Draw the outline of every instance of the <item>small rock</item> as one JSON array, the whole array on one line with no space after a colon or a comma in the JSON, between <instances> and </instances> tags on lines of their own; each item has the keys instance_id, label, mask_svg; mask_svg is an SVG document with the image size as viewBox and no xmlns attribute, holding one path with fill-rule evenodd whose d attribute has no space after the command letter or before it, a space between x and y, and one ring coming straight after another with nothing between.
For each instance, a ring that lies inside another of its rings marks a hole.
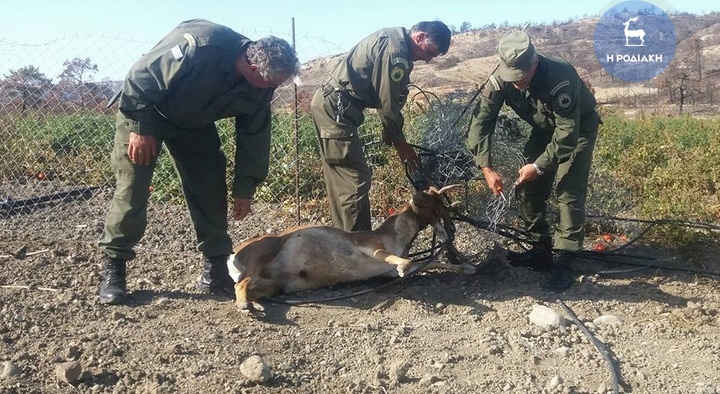
<instances>
[{"instance_id":1,"label":"small rock","mask_svg":"<svg viewBox=\"0 0 720 394\"><path fill-rule=\"evenodd\" d=\"M283 371L288 372L292 371L295 368L288 362L284 362L280 364L279 363L278 368Z\"/></svg>"},{"instance_id":2,"label":"small rock","mask_svg":"<svg viewBox=\"0 0 720 394\"><path fill-rule=\"evenodd\" d=\"M696 391L694 391L698 394L716 394L717 390L715 389L714 385L707 383L697 383L696 386Z\"/></svg>"},{"instance_id":3,"label":"small rock","mask_svg":"<svg viewBox=\"0 0 720 394\"><path fill-rule=\"evenodd\" d=\"M55 368L55 373L58 379L64 382L71 384L77 381L80 377L82 373L82 368L79 362L75 361L71 361L65 363L57 364Z\"/></svg>"},{"instance_id":4,"label":"small rock","mask_svg":"<svg viewBox=\"0 0 720 394\"><path fill-rule=\"evenodd\" d=\"M0 379L4 379L13 377L18 376L22 374L22 370L15 364L9 361L2 362L2 369L0 373Z\"/></svg>"},{"instance_id":5,"label":"small rock","mask_svg":"<svg viewBox=\"0 0 720 394\"><path fill-rule=\"evenodd\" d=\"M554 310L550 308L540 305L535 304L529 316L530 323L537 325L546 329L553 328L558 328L565 325L566 323L565 319L561 316Z\"/></svg>"},{"instance_id":6,"label":"small rock","mask_svg":"<svg viewBox=\"0 0 720 394\"><path fill-rule=\"evenodd\" d=\"M562 346L554 350L554 354L555 353L563 357L567 357L569 353L569 348L565 346Z\"/></svg>"},{"instance_id":7,"label":"small rock","mask_svg":"<svg viewBox=\"0 0 720 394\"><path fill-rule=\"evenodd\" d=\"M603 382L603 383L600 384L596 391L597 394L606 394L608 390L607 384Z\"/></svg>"},{"instance_id":8,"label":"small rock","mask_svg":"<svg viewBox=\"0 0 720 394\"><path fill-rule=\"evenodd\" d=\"M436 375L430 373L426 373L421 379L418 384L421 386L429 386L436 382L440 381L440 378Z\"/></svg>"},{"instance_id":9,"label":"small rock","mask_svg":"<svg viewBox=\"0 0 720 394\"><path fill-rule=\"evenodd\" d=\"M595 319L593 322L596 326L603 326L620 325L624 322L618 317L613 315L604 315Z\"/></svg>"},{"instance_id":10,"label":"small rock","mask_svg":"<svg viewBox=\"0 0 720 394\"><path fill-rule=\"evenodd\" d=\"M77 359L80 355L80 349L76 346L72 345L67 348L65 352L65 357L68 359Z\"/></svg>"},{"instance_id":11,"label":"small rock","mask_svg":"<svg viewBox=\"0 0 720 394\"><path fill-rule=\"evenodd\" d=\"M391 365L389 373L389 377L392 382L402 382L406 380L406 376L408 371L411 366L407 361L401 360L397 361Z\"/></svg>"},{"instance_id":12,"label":"small rock","mask_svg":"<svg viewBox=\"0 0 720 394\"><path fill-rule=\"evenodd\" d=\"M179 355L184 353L184 350L181 344L171 344L166 347L166 354L168 354L173 355L171 354Z\"/></svg>"},{"instance_id":13,"label":"small rock","mask_svg":"<svg viewBox=\"0 0 720 394\"><path fill-rule=\"evenodd\" d=\"M126 316L122 313L117 311L113 311L111 315L111 319L114 321L125 319Z\"/></svg>"},{"instance_id":14,"label":"small rock","mask_svg":"<svg viewBox=\"0 0 720 394\"><path fill-rule=\"evenodd\" d=\"M271 376L271 372L264 362L264 360L259 356L255 355L250 357L243 362L240 366L240 372L248 379L253 382L260 383L264 383L268 381Z\"/></svg>"},{"instance_id":15,"label":"small rock","mask_svg":"<svg viewBox=\"0 0 720 394\"><path fill-rule=\"evenodd\" d=\"M547 384L546 386L548 389L552 389L558 386L562 383L562 379L558 376L557 375L553 376Z\"/></svg>"},{"instance_id":16,"label":"small rock","mask_svg":"<svg viewBox=\"0 0 720 394\"><path fill-rule=\"evenodd\" d=\"M23 259L25 256L26 258L27 250L28 249L26 245L23 245L17 250L13 253L13 256L18 259Z\"/></svg>"}]
</instances>

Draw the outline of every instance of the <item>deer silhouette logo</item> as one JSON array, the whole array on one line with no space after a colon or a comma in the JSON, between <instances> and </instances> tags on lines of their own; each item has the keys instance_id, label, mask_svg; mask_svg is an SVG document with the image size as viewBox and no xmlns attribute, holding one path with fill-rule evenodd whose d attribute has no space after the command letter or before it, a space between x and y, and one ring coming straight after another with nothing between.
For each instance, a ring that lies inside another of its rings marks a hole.
<instances>
[{"instance_id":1,"label":"deer silhouette logo","mask_svg":"<svg viewBox=\"0 0 720 394\"><path fill-rule=\"evenodd\" d=\"M634 17L623 23L625 27L624 31L626 39L626 43L625 46L644 46L644 39L645 33L643 29L633 30L629 29L630 22L636 22L638 18ZM636 37L641 40L641 44L629 44L629 39L632 37Z\"/></svg>"}]
</instances>

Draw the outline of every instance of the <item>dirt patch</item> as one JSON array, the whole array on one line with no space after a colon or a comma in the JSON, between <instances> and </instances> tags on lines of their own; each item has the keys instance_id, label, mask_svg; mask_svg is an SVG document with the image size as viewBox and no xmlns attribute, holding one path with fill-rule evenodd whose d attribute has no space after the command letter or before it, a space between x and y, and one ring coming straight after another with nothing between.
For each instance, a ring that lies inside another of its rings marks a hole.
<instances>
[{"instance_id":1,"label":"dirt patch","mask_svg":"<svg viewBox=\"0 0 720 394\"><path fill-rule=\"evenodd\" d=\"M574 324L544 330L528 320L535 304L547 306L568 318L556 300L561 298L602 342L606 343L620 376L620 392L647 393L720 393L720 285L711 277L679 271L651 269L605 276L596 275L598 270L619 268L588 261L577 264L579 282L562 296L541 290L548 274L499 265L493 272L466 276L435 272L418 275L376 291L340 300L301 306L265 302L266 316L255 317L235 311L232 301L196 294L193 285L200 268L200 258L183 234L169 225L142 242L147 247L129 266L128 282L132 297L129 305L110 307L98 304L101 256L91 239L99 235L99 222L76 229L80 233L66 237L51 236L63 222L58 212L50 222L14 219L4 222L0 235L0 362L0 393L186 393L209 392L248 393L589 393L612 392L610 373L600 352ZM386 284L379 280L292 295L292 299L306 300L349 294ZM257 383L241 373L241 364L253 356L259 356L271 375L264 383ZM277 217L256 215L246 223L257 233L283 226ZM459 242L460 250L487 250L489 237L477 231ZM57 371L69 361L78 361L82 370L75 381L65 383ZM637 250L642 255L658 255L665 265L680 266L672 252ZM717 253L708 250L704 257L705 268L718 270ZM621 319L618 325L594 324L595 318L610 315ZM237 242L251 230L233 227ZM177 226L188 227L182 214L178 214ZM71 230L79 225L65 217Z\"/></svg>"}]
</instances>

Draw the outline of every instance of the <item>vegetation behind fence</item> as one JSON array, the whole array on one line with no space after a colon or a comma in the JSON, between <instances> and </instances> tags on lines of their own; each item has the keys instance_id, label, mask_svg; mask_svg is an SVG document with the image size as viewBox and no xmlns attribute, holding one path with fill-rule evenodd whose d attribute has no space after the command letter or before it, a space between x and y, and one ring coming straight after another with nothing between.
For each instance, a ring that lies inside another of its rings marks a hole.
<instances>
[{"instance_id":1,"label":"vegetation behind fence","mask_svg":"<svg viewBox=\"0 0 720 394\"><path fill-rule=\"evenodd\" d=\"M114 181L109 159L114 133L114 110L105 108L108 99L119 85L112 81L93 82L88 76L98 71L90 59L64 59L65 68L56 83L43 74L37 63L9 71L0 77L0 201L6 209L11 202L88 188L112 188ZM720 120L715 118L669 117L628 118L603 110L604 124L601 128L595 155L588 209L589 213L649 219L675 219L717 223L720 219L717 185L720 180L720 138ZM304 102L295 110L293 101L309 100L305 92L300 96L277 95L274 102L273 137L270 176L256 192L256 205L260 209L288 211L302 222L328 222L326 199L314 128ZM405 109L406 134L411 143L437 150L462 150L467 119L459 117L474 91L460 91L438 96L414 86ZM411 188L393 149L379 143L381 125L371 111L359 132L367 144L366 154L374 170L371 201L374 215L381 219L406 200ZM511 115L503 117L497 132L497 160L501 173L509 184L517 173L519 155L528 128ZM151 204L157 206L182 204L182 191L168 154L162 154L154 177ZM469 212L479 215L493 196L486 190L483 179L471 179L460 175L468 190L460 198ZM228 181L232 179L234 140L232 119L217 122L228 161ZM656 239L668 243L689 241L699 234L675 229L657 232ZM13 215L7 215L0 220L5 223L39 220L37 216ZM0 54L5 55L17 48L0 45ZM439 163L445 167L462 164L461 161ZM44 209L62 211L62 203ZM47 48L36 48L46 54L55 53ZM88 212L97 221L104 219Z\"/></svg>"}]
</instances>

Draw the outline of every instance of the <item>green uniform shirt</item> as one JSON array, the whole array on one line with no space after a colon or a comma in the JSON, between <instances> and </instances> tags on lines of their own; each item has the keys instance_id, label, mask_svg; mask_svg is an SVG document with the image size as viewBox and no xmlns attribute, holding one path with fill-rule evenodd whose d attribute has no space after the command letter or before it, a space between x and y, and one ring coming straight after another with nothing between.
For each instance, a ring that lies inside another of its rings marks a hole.
<instances>
[{"instance_id":1,"label":"green uniform shirt","mask_svg":"<svg viewBox=\"0 0 720 394\"><path fill-rule=\"evenodd\" d=\"M583 82L572 65L563 60L538 55L538 66L529 86L525 91L518 90L510 83L502 81L498 75L492 75L484 88L482 96L474 111L468 135L468 147L474 155L476 164L480 167L492 167L491 150L491 136L494 132L498 115L503 104L510 106L519 116L533 127L533 132L547 133L551 135L550 142L543 153L535 160L535 164L541 169L553 171L557 169L558 164L567 161L575 149L578 141L580 123L585 116L595 111L596 101Z\"/></svg>"},{"instance_id":2,"label":"green uniform shirt","mask_svg":"<svg viewBox=\"0 0 720 394\"><path fill-rule=\"evenodd\" d=\"M153 135L155 129L162 126L158 114L176 128L188 130L208 125L221 118L236 117L236 147L233 197L252 198L256 187L267 177L269 165L271 114L271 104L274 88L257 89L235 73L235 63L239 54L250 44L251 40L223 26L205 20L197 19L183 22L133 65L125 80L119 102L119 109L129 120L125 123L131 131L144 135Z\"/></svg>"},{"instance_id":3,"label":"green uniform shirt","mask_svg":"<svg viewBox=\"0 0 720 394\"><path fill-rule=\"evenodd\" d=\"M396 142L405 141L405 137L402 131L404 120L401 111L407 99L409 79L409 75L413 67L410 46L411 39L406 29L399 27L382 29L365 38L349 51L346 57L332 70L330 84L341 89L343 84L347 83L346 89L349 91L354 103L363 108L376 108L380 117L383 127L383 139L388 142Z\"/></svg>"}]
</instances>

